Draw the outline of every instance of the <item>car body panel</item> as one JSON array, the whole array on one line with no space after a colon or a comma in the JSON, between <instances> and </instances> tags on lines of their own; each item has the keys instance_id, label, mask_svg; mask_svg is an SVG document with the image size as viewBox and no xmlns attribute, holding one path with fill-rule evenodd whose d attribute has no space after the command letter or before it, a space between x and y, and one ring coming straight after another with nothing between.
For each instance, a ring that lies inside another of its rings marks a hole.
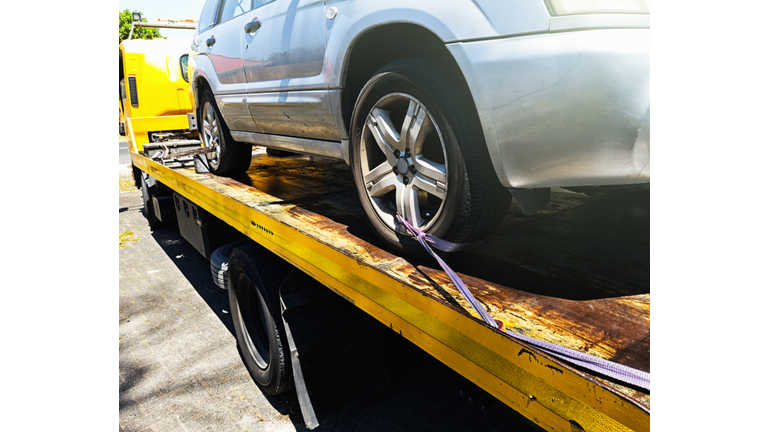
<instances>
[{"instance_id":1,"label":"car body panel","mask_svg":"<svg viewBox=\"0 0 768 432\"><path fill-rule=\"evenodd\" d=\"M197 52L199 56L195 59L197 74L203 73L210 83L220 111L230 129L254 130L250 112L244 104L241 95L245 93L246 87L246 81L243 65L240 40L243 26L247 21L247 16L240 15L210 28L196 35L193 45L198 47ZM211 38L217 41L210 46L205 42Z\"/></svg>"},{"instance_id":2,"label":"car body panel","mask_svg":"<svg viewBox=\"0 0 768 432\"><path fill-rule=\"evenodd\" d=\"M631 184L649 182L649 143L638 139L639 132L650 127L650 31L646 29L611 29L526 36L447 45L463 71L477 108L495 170L504 187L529 188Z\"/></svg>"},{"instance_id":3,"label":"car body panel","mask_svg":"<svg viewBox=\"0 0 768 432\"><path fill-rule=\"evenodd\" d=\"M488 0L420 1L327 0L323 3L316 0L277 0L241 15L229 43L242 49L245 87L222 82L217 77L215 63L206 51L203 37L210 32L229 33L219 29L235 20L219 24L195 38L197 75L207 79L230 129L234 131L301 138L302 147L317 142L341 141L344 156L349 154L342 99L352 50L364 34L391 24L414 24L432 33L443 42L460 69L474 100L491 159L500 184L508 188L537 188L635 184L650 183L650 16L641 14L611 14L551 16L542 0L515 0L501 3ZM257 16L263 25L251 35L243 31L243 25ZM249 141L286 142L254 136ZM324 16L331 7L334 13Z\"/></svg>"},{"instance_id":4,"label":"car body panel","mask_svg":"<svg viewBox=\"0 0 768 432\"><path fill-rule=\"evenodd\" d=\"M319 89L325 87L321 74L323 68L325 48L324 33L324 6L322 1L314 0L277 0L245 13L249 21L256 19L261 20L261 27L252 33L242 32L246 47L243 52L244 66L248 84L276 80L287 80L304 77L319 77L316 84ZM283 82L283 86L290 88L292 84Z\"/></svg>"},{"instance_id":5,"label":"car body panel","mask_svg":"<svg viewBox=\"0 0 768 432\"><path fill-rule=\"evenodd\" d=\"M324 20L325 9L322 0L277 0L245 13L249 21L257 20L261 23L259 28L250 34L242 30L243 62L247 82L246 91L246 104L252 116L255 131L268 134L312 138L322 140L340 140L333 116L330 98L322 72L325 57ZM279 88L278 94L269 90Z\"/></svg>"},{"instance_id":6,"label":"car body panel","mask_svg":"<svg viewBox=\"0 0 768 432\"><path fill-rule=\"evenodd\" d=\"M261 133L334 141L341 141L337 124L332 113L331 93L327 90L310 90L305 91L253 93L246 96L247 103L253 116L255 124Z\"/></svg>"},{"instance_id":7,"label":"car body panel","mask_svg":"<svg viewBox=\"0 0 768 432\"><path fill-rule=\"evenodd\" d=\"M327 7L336 7L339 11L337 17L326 22L328 62L332 67L326 69L329 88L343 88L345 70L343 66L348 61L347 57L358 38L369 31L381 26L393 23L411 23L427 29L446 43L467 40L490 38L513 34L527 34L547 31L549 26L549 15L543 1L515 0L507 2L477 1L451 1L429 0L415 2L410 0L395 0L384 2L352 0L327 1Z\"/></svg>"}]
</instances>

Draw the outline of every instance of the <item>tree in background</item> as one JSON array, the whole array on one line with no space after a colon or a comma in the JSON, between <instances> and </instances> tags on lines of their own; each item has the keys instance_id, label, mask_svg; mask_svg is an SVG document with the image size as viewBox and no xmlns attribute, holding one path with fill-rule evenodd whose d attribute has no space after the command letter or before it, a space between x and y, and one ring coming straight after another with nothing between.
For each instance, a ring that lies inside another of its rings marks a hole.
<instances>
[{"instance_id":1,"label":"tree in background","mask_svg":"<svg viewBox=\"0 0 768 432\"><path fill-rule=\"evenodd\" d=\"M127 9L119 13L119 43L128 38L130 31L132 20L132 13ZM162 38L162 37L157 28L139 27L134 27L132 39L147 39ZM142 22L148 22L144 17Z\"/></svg>"}]
</instances>

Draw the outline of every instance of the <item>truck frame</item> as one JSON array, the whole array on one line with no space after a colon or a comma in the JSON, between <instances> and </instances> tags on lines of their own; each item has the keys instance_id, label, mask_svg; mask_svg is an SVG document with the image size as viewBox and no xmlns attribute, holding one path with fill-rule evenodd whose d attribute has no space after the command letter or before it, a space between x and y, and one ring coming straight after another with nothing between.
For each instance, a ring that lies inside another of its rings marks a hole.
<instances>
[{"instance_id":1,"label":"truck frame","mask_svg":"<svg viewBox=\"0 0 768 432\"><path fill-rule=\"evenodd\" d=\"M207 173L198 173L193 167L171 168L132 148L131 155L134 169L181 196L251 241L256 243L428 352L475 384L547 430L650 430L650 392L600 377L563 362L486 325L460 295L440 267L396 256L376 246L370 237L353 235L361 229L360 218L354 228L339 222L347 219L345 207L355 208L354 200L340 191L337 183L322 185L320 181L343 173L343 164L306 157L289 157L291 164L270 162L268 154L255 158L247 177L241 179L223 178ZM596 298L587 301L566 299L518 290L474 276L464 275L465 284L498 320L527 334L649 371L650 294ZM285 180L287 188L297 188L289 199L279 199L259 186ZM289 181L278 170L287 168L319 172L314 180ZM145 202L157 207L148 217L162 215L162 196L153 195L144 182ZM312 323L289 326L294 336ZM304 400L302 411L311 409ZM325 211L330 206L337 206L337 210Z\"/></svg>"},{"instance_id":2,"label":"truck frame","mask_svg":"<svg viewBox=\"0 0 768 432\"><path fill-rule=\"evenodd\" d=\"M308 156L277 157L265 154L255 155L248 173L231 179L206 172L204 152L196 135L195 113L135 117L122 112L130 149L134 178L144 197L146 215L151 226L177 223L183 236L208 259L234 243L263 251L253 255L254 260L278 261L294 270L280 274L275 294L281 300L268 310L286 328L291 373L306 424L311 429L356 398L371 394L386 384L369 351L355 357L369 365L351 374L329 368L328 373L362 385L341 387L350 390L337 405L319 402L320 383L307 364L332 364L323 358L338 355L330 341L356 326L353 315L329 316L328 310L360 310L416 345L544 429L555 431L650 431L650 391L600 375L560 360L485 323L438 265L424 257L401 257L384 250L367 226L352 190L351 176L343 162ZM585 267L584 262L541 269L566 287L542 288L524 268L528 264L505 257L516 256L520 249L546 254L546 245L531 246L515 236L525 217L512 210L488 246L445 258L457 269L466 286L496 320L520 333L650 373L650 294L647 282L635 280L647 264L647 236L627 241L639 243L626 260L573 273L572 268ZM590 202L608 202L606 196L590 197L565 190L553 194L553 205L535 218L557 218ZM359 331L349 338L366 341L368 335ZM609 255L628 246L605 246ZM581 250L557 258L568 261ZM559 244L566 250L579 239ZM613 228L619 237L624 226L620 224ZM340 300L345 306L331 306Z\"/></svg>"}]
</instances>

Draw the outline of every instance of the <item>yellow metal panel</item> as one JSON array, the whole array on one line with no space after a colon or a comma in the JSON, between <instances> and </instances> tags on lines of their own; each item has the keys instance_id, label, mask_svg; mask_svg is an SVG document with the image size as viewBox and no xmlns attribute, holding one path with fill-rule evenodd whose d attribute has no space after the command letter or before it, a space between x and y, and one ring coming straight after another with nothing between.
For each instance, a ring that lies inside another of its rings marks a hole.
<instances>
[{"instance_id":1,"label":"yellow metal panel","mask_svg":"<svg viewBox=\"0 0 768 432\"><path fill-rule=\"evenodd\" d=\"M650 413L632 402L592 381L580 373L556 362L532 348L523 345L489 328L477 320L438 302L391 275L357 260L259 211L208 187L198 181L134 154L134 165L143 170L298 267L422 348L499 399L548 430L559 431L587 430L592 431L650 431Z\"/></svg>"},{"instance_id":2,"label":"yellow metal panel","mask_svg":"<svg viewBox=\"0 0 768 432\"><path fill-rule=\"evenodd\" d=\"M190 45L188 40L178 39L156 39L152 40L131 40L122 42L121 47L125 67L126 89L128 88L128 75L135 76L138 95L138 107L130 106L126 108L126 117L150 117L186 114L193 111L191 104L187 103L180 104L180 100L176 93L180 92L187 93L190 85L182 76L179 62L182 56L189 53Z\"/></svg>"},{"instance_id":3,"label":"yellow metal panel","mask_svg":"<svg viewBox=\"0 0 768 432\"><path fill-rule=\"evenodd\" d=\"M177 89L176 96L177 94L177 99L180 109L180 113L192 112L193 108L190 102L188 94L189 94L189 91L185 89Z\"/></svg>"}]
</instances>

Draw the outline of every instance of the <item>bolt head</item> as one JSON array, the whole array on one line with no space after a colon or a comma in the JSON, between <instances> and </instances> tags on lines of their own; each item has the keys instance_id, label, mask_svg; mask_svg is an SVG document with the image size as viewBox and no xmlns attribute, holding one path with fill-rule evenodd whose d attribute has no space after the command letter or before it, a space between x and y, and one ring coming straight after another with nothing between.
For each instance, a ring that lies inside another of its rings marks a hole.
<instances>
[{"instance_id":1,"label":"bolt head","mask_svg":"<svg viewBox=\"0 0 768 432\"><path fill-rule=\"evenodd\" d=\"M409 178L407 177L403 177L403 182L406 186L409 182Z\"/></svg>"},{"instance_id":2,"label":"bolt head","mask_svg":"<svg viewBox=\"0 0 768 432\"><path fill-rule=\"evenodd\" d=\"M402 153L398 150L395 150L394 154L396 158L399 158L401 154Z\"/></svg>"}]
</instances>

